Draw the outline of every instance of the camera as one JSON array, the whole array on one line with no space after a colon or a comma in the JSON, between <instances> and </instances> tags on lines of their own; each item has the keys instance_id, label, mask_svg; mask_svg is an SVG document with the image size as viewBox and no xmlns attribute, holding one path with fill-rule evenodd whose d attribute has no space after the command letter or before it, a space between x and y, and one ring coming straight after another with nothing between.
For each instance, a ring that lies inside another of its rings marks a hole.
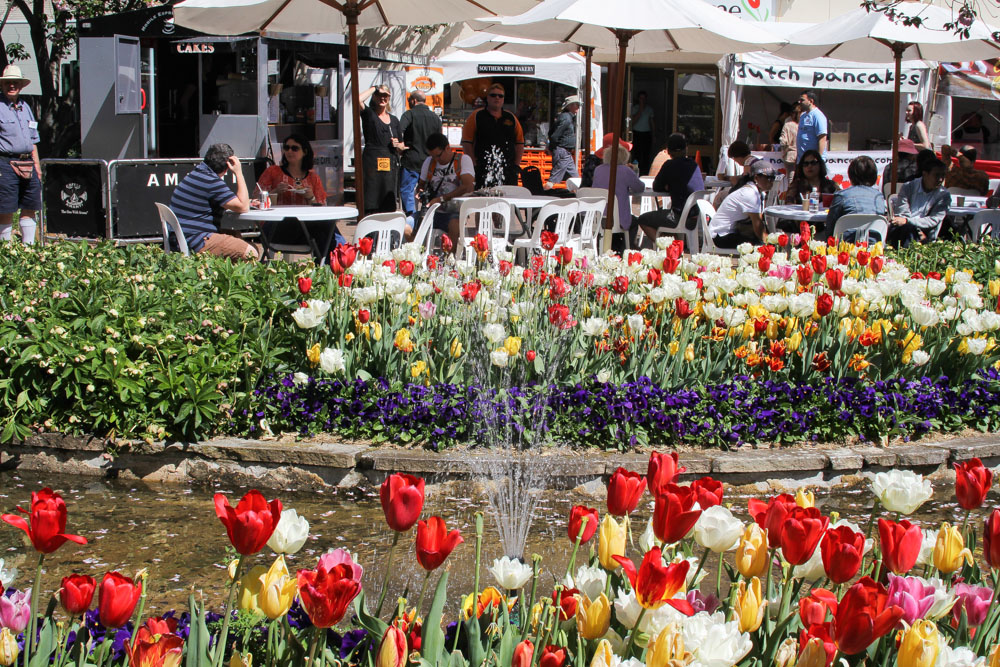
<instances>
[{"instance_id":1,"label":"camera","mask_svg":"<svg viewBox=\"0 0 1000 667\"><path fill-rule=\"evenodd\" d=\"M426 189L421 189L417 194L417 201L421 204L421 208L426 208L429 204L433 197L432 193Z\"/></svg>"}]
</instances>

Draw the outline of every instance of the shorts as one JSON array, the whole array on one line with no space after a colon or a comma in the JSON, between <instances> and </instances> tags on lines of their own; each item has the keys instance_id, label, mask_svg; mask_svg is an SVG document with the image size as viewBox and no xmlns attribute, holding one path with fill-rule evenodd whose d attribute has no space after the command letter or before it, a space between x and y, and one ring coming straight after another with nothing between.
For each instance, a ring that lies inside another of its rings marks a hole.
<instances>
[{"instance_id":1,"label":"shorts","mask_svg":"<svg viewBox=\"0 0 1000 667\"><path fill-rule=\"evenodd\" d=\"M30 179L23 179L16 175L11 166L9 159L0 158L0 214L11 214L19 209L36 210L41 209L41 186L37 170Z\"/></svg>"},{"instance_id":2,"label":"shorts","mask_svg":"<svg viewBox=\"0 0 1000 667\"><path fill-rule=\"evenodd\" d=\"M435 229L447 232L451 221L459 216L460 210L458 204L449 202L441 205L435 213L433 223L433 229Z\"/></svg>"}]
</instances>

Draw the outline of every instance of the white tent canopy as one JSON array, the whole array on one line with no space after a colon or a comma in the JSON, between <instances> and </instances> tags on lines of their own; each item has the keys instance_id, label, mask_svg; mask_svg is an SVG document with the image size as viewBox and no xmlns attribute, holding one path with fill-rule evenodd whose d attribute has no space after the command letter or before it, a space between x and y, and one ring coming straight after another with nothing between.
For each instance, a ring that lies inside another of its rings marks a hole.
<instances>
[{"instance_id":1,"label":"white tent canopy","mask_svg":"<svg viewBox=\"0 0 1000 667\"><path fill-rule=\"evenodd\" d=\"M550 58L571 53L577 50L574 45L564 42L544 41L522 38L502 36L484 32L478 32L467 38L457 41L453 44L454 48L478 54L493 52L498 52L533 58Z\"/></svg>"},{"instance_id":2,"label":"white tent canopy","mask_svg":"<svg viewBox=\"0 0 1000 667\"><path fill-rule=\"evenodd\" d=\"M550 58L530 58L494 51L483 53L472 53L458 50L432 61L432 65L443 69L445 83L487 76L510 76L525 77L552 81L574 87L581 87L585 69L585 59L578 54L572 53Z\"/></svg>"},{"instance_id":3,"label":"white tent canopy","mask_svg":"<svg viewBox=\"0 0 1000 667\"><path fill-rule=\"evenodd\" d=\"M891 66L880 64L869 65L831 58L817 58L809 60L791 60L767 52L753 52L734 56L731 73L738 85L790 87L800 89L833 89L892 92L894 74ZM936 68L936 63L917 60L902 62L901 92L916 93L929 72Z\"/></svg>"}]
</instances>

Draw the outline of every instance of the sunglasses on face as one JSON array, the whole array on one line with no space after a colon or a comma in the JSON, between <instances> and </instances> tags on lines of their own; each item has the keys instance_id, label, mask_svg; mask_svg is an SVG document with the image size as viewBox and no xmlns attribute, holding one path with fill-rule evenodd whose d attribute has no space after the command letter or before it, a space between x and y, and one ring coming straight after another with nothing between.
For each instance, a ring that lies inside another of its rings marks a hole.
<instances>
[{"instance_id":1,"label":"sunglasses on face","mask_svg":"<svg viewBox=\"0 0 1000 667\"><path fill-rule=\"evenodd\" d=\"M768 175L760 174L756 177L761 178L762 178L770 182L772 182L776 180L776 176L774 175Z\"/></svg>"},{"instance_id":2,"label":"sunglasses on face","mask_svg":"<svg viewBox=\"0 0 1000 667\"><path fill-rule=\"evenodd\" d=\"M500 98L504 98L505 96L504 94L500 93L489 93L489 97Z\"/></svg>"},{"instance_id":3,"label":"sunglasses on face","mask_svg":"<svg viewBox=\"0 0 1000 667\"><path fill-rule=\"evenodd\" d=\"M282 147L284 151L294 152L298 152L302 150L302 147L297 145L285 145Z\"/></svg>"},{"instance_id":4,"label":"sunglasses on face","mask_svg":"<svg viewBox=\"0 0 1000 667\"><path fill-rule=\"evenodd\" d=\"M815 166L819 165L819 161L815 160L811 160L807 161L803 161L801 166L806 167Z\"/></svg>"}]
</instances>

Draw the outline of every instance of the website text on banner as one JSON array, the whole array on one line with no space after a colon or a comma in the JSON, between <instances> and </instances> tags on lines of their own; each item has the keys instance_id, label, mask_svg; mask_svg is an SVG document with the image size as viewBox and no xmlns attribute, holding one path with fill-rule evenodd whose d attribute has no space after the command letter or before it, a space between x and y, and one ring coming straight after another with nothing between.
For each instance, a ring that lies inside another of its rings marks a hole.
<instances>
[{"instance_id":1,"label":"website text on banner","mask_svg":"<svg viewBox=\"0 0 1000 667\"><path fill-rule=\"evenodd\" d=\"M825 153L823 156L826 163L828 177L835 181L841 188L846 187L849 182L847 174L848 167L852 160L862 155L867 155L875 161L879 175L879 184L881 184L881 175L884 169L891 161L891 151L835 151ZM783 153L779 152L752 152L753 156L768 160L780 174L785 172Z\"/></svg>"}]
</instances>

